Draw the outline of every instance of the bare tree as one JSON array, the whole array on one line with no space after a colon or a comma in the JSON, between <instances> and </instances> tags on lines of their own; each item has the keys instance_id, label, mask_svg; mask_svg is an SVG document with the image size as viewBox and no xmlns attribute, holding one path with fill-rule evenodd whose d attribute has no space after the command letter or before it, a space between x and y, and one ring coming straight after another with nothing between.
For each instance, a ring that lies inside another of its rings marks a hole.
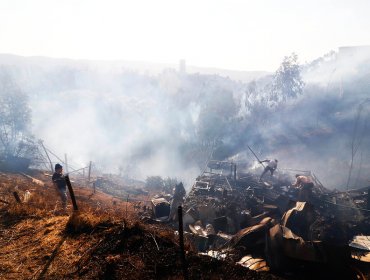
<instances>
[{"instance_id":1,"label":"bare tree","mask_svg":"<svg viewBox=\"0 0 370 280\"><path fill-rule=\"evenodd\" d=\"M362 130L361 129L361 120L362 112L366 103L370 102L370 98L367 98L362 102L358 105L356 117L354 126L354 130L352 135L351 146L351 159L349 171L346 188L348 190L352 174L354 162L355 157L362 142L365 131L365 129L366 121Z\"/></svg>"}]
</instances>

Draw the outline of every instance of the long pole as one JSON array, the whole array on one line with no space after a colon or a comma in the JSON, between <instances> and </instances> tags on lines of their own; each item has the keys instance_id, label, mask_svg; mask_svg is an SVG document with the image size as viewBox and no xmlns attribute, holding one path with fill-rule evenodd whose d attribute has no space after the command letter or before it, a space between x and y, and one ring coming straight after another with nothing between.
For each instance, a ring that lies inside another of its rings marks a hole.
<instances>
[{"instance_id":1,"label":"long pole","mask_svg":"<svg viewBox=\"0 0 370 280\"><path fill-rule=\"evenodd\" d=\"M92 162L90 161L89 165L88 174L88 183L90 183L91 169Z\"/></svg>"},{"instance_id":2,"label":"long pole","mask_svg":"<svg viewBox=\"0 0 370 280\"><path fill-rule=\"evenodd\" d=\"M65 169L67 174L69 170L68 168L68 164L67 155L65 152Z\"/></svg>"},{"instance_id":3,"label":"long pole","mask_svg":"<svg viewBox=\"0 0 370 280\"><path fill-rule=\"evenodd\" d=\"M178 211L179 229L179 237L180 249L181 259L183 270L183 276L185 280L189 279L188 278L188 274L185 256L184 242L183 229L183 224L182 209L182 205L178 206Z\"/></svg>"},{"instance_id":4,"label":"long pole","mask_svg":"<svg viewBox=\"0 0 370 280\"><path fill-rule=\"evenodd\" d=\"M53 166L48 153L44 145L43 146L43 141L41 140L39 140L39 142L42 147L43 148L46 155L50 163L51 172L53 173L54 169L53 171Z\"/></svg>"},{"instance_id":5,"label":"long pole","mask_svg":"<svg viewBox=\"0 0 370 280\"><path fill-rule=\"evenodd\" d=\"M263 163L262 163L258 157L254 152L249 146L248 144L247 146L254 156L255 156L259 163L261 163L263 167L265 167Z\"/></svg>"},{"instance_id":6,"label":"long pole","mask_svg":"<svg viewBox=\"0 0 370 280\"><path fill-rule=\"evenodd\" d=\"M72 174L81 171L79 170L83 170L88 167L82 167L84 168L77 169L70 172L66 173L66 175Z\"/></svg>"},{"instance_id":7,"label":"long pole","mask_svg":"<svg viewBox=\"0 0 370 280\"><path fill-rule=\"evenodd\" d=\"M126 204L126 214L125 212L126 216L126 220L127 220L128 208L127 210L129 198L129 194L127 195Z\"/></svg>"},{"instance_id":8,"label":"long pole","mask_svg":"<svg viewBox=\"0 0 370 280\"><path fill-rule=\"evenodd\" d=\"M236 163L234 163L234 182L236 185L236 172L237 168Z\"/></svg>"}]
</instances>

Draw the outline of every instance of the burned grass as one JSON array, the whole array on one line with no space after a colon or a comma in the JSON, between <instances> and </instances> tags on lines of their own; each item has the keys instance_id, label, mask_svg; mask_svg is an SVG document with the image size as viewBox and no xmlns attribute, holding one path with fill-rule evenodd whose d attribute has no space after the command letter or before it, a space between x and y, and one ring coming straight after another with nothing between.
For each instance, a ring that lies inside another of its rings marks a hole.
<instances>
[{"instance_id":1,"label":"burned grass","mask_svg":"<svg viewBox=\"0 0 370 280\"><path fill-rule=\"evenodd\" d=\"M77 216L58 216L40 220L24 219L10 228L1 230L0 253L0 279L182 279L182 265L180 261L178 239L170 229L164 229L156 226L122 220L103 225L99 221L91 218L90 214L84 214ZM197 255L187 243L187 255L189 279L279 279L268 274L258 274L240 266L211 258ZM68 229L71 223L79 226L79 231L74 231L72 235ZM87 219L89 226L87 231L85 225ZM85 220L82 224L80 219Z\"/></svg>"},{"instance_id":2,"label":"burned grass","mask_svg":"<svg viewBox=\"0 0 370 280\"><path fill-rule=\"evenodd\" d=\"M79 262L77 271L69 276L81 279L183 279L183 268L181 263L177 238L170 229L161 229L160 234L157 234L157 228L139 223L131 225L117 225L111 228L94 248ZM186 256L188 273L190 279L280 279L269 274L258 273L236 265L232 263L204 256L199 256L193 251L188 251ZM187 249L191 249L190 244L186 244Z\"/></svg>"}]
</instances>

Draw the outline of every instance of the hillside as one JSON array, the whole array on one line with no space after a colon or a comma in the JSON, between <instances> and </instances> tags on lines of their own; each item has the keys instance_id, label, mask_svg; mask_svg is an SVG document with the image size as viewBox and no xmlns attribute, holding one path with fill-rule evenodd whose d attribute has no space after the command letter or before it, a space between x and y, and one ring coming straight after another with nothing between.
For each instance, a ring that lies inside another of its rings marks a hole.
<instances>
[{"instance_id":1,"label":"hillside","mask_svg":"<svg viewBox=\"0 0 370 280\"><path fill-rule=\"evenodd\" d=\"M91 189L75 185L75 191L80 211L72 213L70 208L67 214L60 213L55 207L56 196L49 184L50 179L40 172L34 172L33 176L46 183L44 187L19 174L0 174L1 193L0 224L0 279L181 279L182 269L179 254L178 240L173 230L162 225L144 223L140 221L138 214L131 203L127 204L103 193L92 194ZM198 256L190 244L186 242L187 257L190 279L222 279L226 276L233 279L280 279L269 274L255 272L234 264L203 256ZM17 204L12 196L12 192L16 190L22 199L26 189L31 191L31 198L27 203Z\"/></svg>"}]
</instances>

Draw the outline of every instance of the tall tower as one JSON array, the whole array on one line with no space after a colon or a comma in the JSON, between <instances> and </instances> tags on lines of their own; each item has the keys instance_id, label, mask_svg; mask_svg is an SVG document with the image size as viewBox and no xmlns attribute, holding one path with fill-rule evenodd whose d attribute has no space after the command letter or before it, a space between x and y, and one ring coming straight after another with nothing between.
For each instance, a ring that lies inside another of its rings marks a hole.
<instances>
[{"instance_id":1,"label":"tall tower","mask_svg":"<svg viewBox=\"0 0 370 280\"><path fill-rule=\"evenodd\" d=\"M186 63L185 59L181 59L179 62L179 73L182 74L186 74Z\"/></svg>"}]
</instances>

